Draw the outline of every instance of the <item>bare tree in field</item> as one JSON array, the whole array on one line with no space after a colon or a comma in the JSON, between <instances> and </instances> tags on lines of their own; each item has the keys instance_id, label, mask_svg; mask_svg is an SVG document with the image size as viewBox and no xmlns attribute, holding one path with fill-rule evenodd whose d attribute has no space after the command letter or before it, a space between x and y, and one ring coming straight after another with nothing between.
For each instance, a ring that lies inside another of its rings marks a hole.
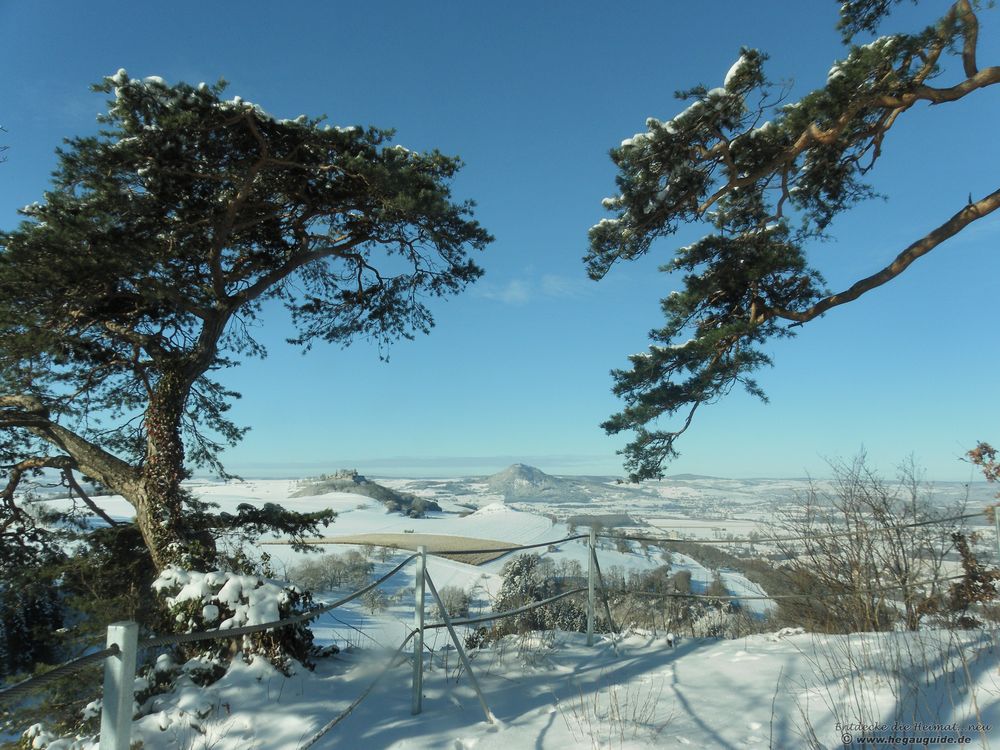
<instances>
[{"instance_id":1,"label":"bare tree in field","mask_svg":"<svg viewBox=\"0 0 1000 750\"><path fill-rule=\"evenodd\" d=\"M788 561L784 571L791 589L804 595L802 599L783 600L785 615L802 619L802 624L837 631L865 631L889 629L901 621L909 631L918 629L923 618L936 609L949 586L943 581L945 557L955 548L952 534L963 526L961 521L944 520L963 513L964 503L948 508L935 508L912 460L901 465L896 483L886 481L875 472L862 454L850 463L834 464L834 488L829 495L811 488L800 507L786 512L779 523L780 536L795 540L776 543Z\"/></svg>"}]
</instances>

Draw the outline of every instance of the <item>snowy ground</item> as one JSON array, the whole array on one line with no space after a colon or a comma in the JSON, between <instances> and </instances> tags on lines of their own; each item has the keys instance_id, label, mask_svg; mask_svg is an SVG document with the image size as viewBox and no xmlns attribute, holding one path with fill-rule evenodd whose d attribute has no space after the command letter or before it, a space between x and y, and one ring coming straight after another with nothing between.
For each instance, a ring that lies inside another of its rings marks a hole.
<instances>
[{"instance_id":1,"label":"snowy ground","mask_svg":"<svg viewBox=\"0 0 1000 750\"><path fill-rule=\"evenodd\" d=\"M616 644L604 638L592 648L577 634L558 634L545 641L511 638L474 656L473 665L497 722L488 724L443 629L429 633L423 714L411 716L410 664L394 665L355 711L314 745L318 748L442 748L455 749L605 747L801 748L860 746L867 732L838 726L886 723L874 736L944 738L985 748L1000 731L1000 648L995 635L939 633L825 636L797 633L734 640L683 639L671 649L662 634L629 634ZM326 614L312 626L319 642L337 644L343 652L287 679L259 660L247 665L237 658L226 676L207 690L182 687L158 700L151 713L137 721L134 736L146 750L274 750L299 747L366 690L412 627L413 618L413 564L386 584L387 593L397 594L390 609L373 617L357 602ZM295 484L284 479L239 483L202 483L192 487L200 497L231 511L241 502L278 502L301 512L331 507L339 513L327 536L377 532L449 534L521 544L557 540L570 534L567 525L494 502L465 517L447 511L420 520L387 513L381 505L364 497L339 493L289 500ZM477 567L432 556L427 568L437 587L458 586L473 594L472 614L489 608L506 557ZM656 552L646 557L637 546L630 552L600 549L601 569L648 570L663 564ZM674 554L672 570L691 569L695 590L708 585L712 573L684 555ZM572 541L539 553L586 564L587 545ZM280 573L304 557L284 546L266 545ZM731 593L760 593L738 573L722 574ZM120 499L100 499L112 516L129 517L131 508ZM376 575L387 570L406 554L401 551L376 565ZM956 727L919 728L915 722ZM325 551L344 552L343 546L329 545ZM971 722L991 725L978 733ZM446 511L460 510L457 505L442 503ZM752 602L759 612L768 602Z\"/></svg>"},{"instance_id":2,"label":"snowy ground","mask_svg":"<svg viewBox=\"0 0 1000 750\"><path fill-rule=\"evenodd\" d=\"M670 649L663 638L632 634L615 643L605 639L588 648L583 635L558 633L547 639L510 637L493 649L474 654L473 667L496 722L488 723L466 675L457 670L457 657L440 649L425 675L422 714L411 716L410 665L394 666L352 713L312 745L316 748L369 748L467 750L682 747L703 748L825 748L873 746L870 737L929 738L988 749L1000 726L1000 677L997 673L997 642L984 633L968 634L958 643L951 634L929 632L916 635L893 634L822 637L803 634L756 636L734 641L686 639ZM153 713L136 722L133 739L141 739L145 750L198 750L295 749L306 743L368 688L388 661L386 652L368 649L348 651L286 679L260 659L248 665L237 659L226 676L207 690L183 689L160 699ZM885 726L868 731L858 724Z\"/></svg>"}]
</instances>

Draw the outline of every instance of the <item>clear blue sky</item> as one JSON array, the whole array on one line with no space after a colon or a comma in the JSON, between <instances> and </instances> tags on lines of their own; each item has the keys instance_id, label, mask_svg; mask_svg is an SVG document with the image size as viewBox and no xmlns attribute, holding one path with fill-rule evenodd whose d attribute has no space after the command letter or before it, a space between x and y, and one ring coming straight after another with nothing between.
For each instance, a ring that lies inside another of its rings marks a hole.
<instances>
[{"instance_id":1,"label":"clear blue sky","mask_svg":"<svg viewBox=\"0 0 1000 750\"><path fill-rule=\"evenodd\" d=\"M232 413L253 428L241 446L226 454L230 469L248 476L310 473L349 465L376 474L455 474L494 471L518 459L554 473L619 473L622 437L608 438L597 425L618 408L608 371L646 347L646 332L662 323L657 302L679 282L656 271L674 246L699 236L693 230L658 244L648 259L616 268L602 283L588 282L580 260L587 247L587 228L605 216L599 200L615 191L608 149L643 128L647 115L666 119L684 107L671 93L698 83L718 86L743 44L769 51L771 78L792 81L798 94L819 83L840 54L835 2L518 2L196 2L144 3L1 0L0 123L7 129L8 161L0 170L0 227L14 226L16 208L42 197L61 137L92 132L104 100L87 86L124 66L132 76L160 75L171 82L230 80L230 91L280 116L327 114L333 124L395 127L400 145L460 155L467 164L454 185L457 195L478 201L477 217L498 239L479 259L487 275L466 294L437 304L433 334L394 346L388 364L364 343L345 350L320 345L305 357L283 343L288 331L282 310L273 310L258 331L271 356L229 372L224 382L245 394ZM966 480L976 475L957 458L980 438L1000 442L998 315L1000 311L1000 217L995 217L936 250L888 286L803 328L800 336L772 348L777 366L759 377L772 400L767 406L738 393L700 412L669 471L730 476L823 476L826 457L850 457L862 446L886 472L912 452L933 478ZM816 247L816 262L835 289L868 274L975 196L994 190L999 153L1000 92L988 91L963 104L921 111L893 132L873 179L890 200L863 206L835 228L836 241ZM983 12L981 65L1000 64L1000 11ZM947 5L939 2L915 9L905 3L889 29L910 27Z\"/></svg>"}]
</instances>

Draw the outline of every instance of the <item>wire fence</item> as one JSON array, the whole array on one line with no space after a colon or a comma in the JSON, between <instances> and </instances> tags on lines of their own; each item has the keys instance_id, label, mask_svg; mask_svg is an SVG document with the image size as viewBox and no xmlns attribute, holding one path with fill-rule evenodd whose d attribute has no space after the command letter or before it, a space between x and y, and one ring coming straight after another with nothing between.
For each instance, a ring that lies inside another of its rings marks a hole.
<instances>
[{"instance_id":1,"label":"wire fence","mask_svg":"<svg viewBox=\"0 0 1000 750\"><path fill-rule=\"evenodd\" d=\"M406 637L379 673L348 707L307 739L299 744L297 750L306 750L311 747L351 714L391 670L396 664L397 659L401 656L405 649L417 634L419 630L413 629Z\"/></svg>"},{"instance_id":2,"label":"wire fence","mask_svg":"<svg viewBox=\"0 0 1000 750\"><path fill-rule=\"evenodd\" d=\"M588 538L589 534L578 534L565 537L561 539L553 541L536 543L528 545L524 545L510 546L501 548L479 549L453 550L445 550L446 555L468 555L503 552L512 552L551 546L557 546L560 544L571 541Z\"/></svg>"},{"instance_id":3,"label":"wire fence","mask_svg":"<svg viewBox=\"0 0 1000 750\"><path fill-rule=\"evenodd\" d=\"M312 620L324 613L340 607L364 595L394 576L419 555L413 553L385 574L367 585L336 601L313 608L306 612L279 620L219 631L206 631L155 637L138 642L138 649L224 638L232 638L275 629Z\"/></svg>"},{"instance_id":4,"label":"wire fence","mask_svg":"<svg viewBox=\"0 0 1000 750\"><path fill-rule=\"evenodd\" d=\"M354 600L380 585L400 571L418 555L413 553L385 574L364 587L336 601L316 607L304 613L273 621L223 630L182 633L153 637L139 641L137 645L138 650L209 640L234 638L275 629L308 621ZM43 674L34 676L12 686L0 690L0 704L9 702L20 695L83 669L89 665L120 653L120 647L113 645L104 649L64 663Z\"/></svg>"},{"instance_id":5,"label":"wire fence","mask_svg":"<svg viewBox=\"0 0 1000 750\"><path fill-rule=\"evenodd\" d=\"M451 625L473 625L507 619L550 604L573 595L588 591L588 587L578 587L552 596L540 601L530 603L514 609L471 618L456 619L451 621ZM446 623L442 622L423 625L425 630L439 629L446 627Z\"/></svg>"},{"instance_id":6,"label":"wire fence","mask_svg":"<svg viewBox=\"0 0 1000 750\"><path fill-rule=\"evenodd\" d=\"M594 571L587 586L566 590L542 600L501 612L452 620L445 610L422 563L421 569L441 607L443 622L423 623L409 632L383 669L360 695L342 712L299 746L299 750L305 750L349 716L395 664L413 638L420 634L421 648L423 631L448 628L454 639L453 626L469 626L508 619L552 604L568 597L588 592L588 636L592 633L594 618L594 582L600 587L607 620L613 632L617 632L610 612L609 595L633 594L640 596L713 600L840 599L847 593L772 594L768 595L713 595L674 591L643 591L631 589L607 590L597 557L596 538L637 542L710 544L791 542L850 536L858 531L836 532L805 537L783 537L740 539L690 539L628 535L598 534L592 529L590 534L578 534L551 541L486 549L447 550L448 555L469 555L501 552L510 553L559 545L581 539L590 539L589 562ZM395 576L413 561L426 554L422 547L417 553L409 555L384 574L365 586L337 600L279 620L227 629L156 636L135 642L136 650L143 650L207 640L230 639L304 623L353 601ZM11 702L47 684L99 662L123 655L121 646L113 645L59 665L49 671L0 690L0 705ZM893 528L905 529L969 519L983 514L975 513L898 525ZM965 576L952 576L894 586L879 586L882 591L901 590L961 579ZM125 744L112 746L128 747L128 728L125 729ZM997 520L998 544L1000 546L1000 520ZM464 657L461 645L456 640L455 645ZM422 597L417 606L423 607ZM105 661L106 670L111 661Z\"/></svg>"},{"instance_id":7,"label":"wire fence","mask_svg":"<svg viewBox=\"0 0 1000 750\"><path fill-rule=\"evenodd\" d=\"M9 702L18 697L64 677L82 670L94 663L101 662L108 657L120 654L120 647L113 645L98 651L82 656L59 665L50 670L0 690L0 705Z\"/></svg>"}]
</instances>

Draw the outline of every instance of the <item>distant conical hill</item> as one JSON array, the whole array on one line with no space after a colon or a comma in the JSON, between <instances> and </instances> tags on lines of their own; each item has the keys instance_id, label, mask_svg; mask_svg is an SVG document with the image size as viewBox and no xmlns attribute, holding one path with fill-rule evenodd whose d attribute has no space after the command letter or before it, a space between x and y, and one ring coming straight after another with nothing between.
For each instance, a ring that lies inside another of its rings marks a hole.
<instances>
[{"instance_id":1,"label":"distant conical hill","mask_svg":"<svg viewBox=\"0 0 1000 750\"><path fill-rule=\"evenodd\" d=\"M565 479L549 475L537 468L524 464L516 463L497 473L486 478L486 483L493 493L502 494L506 502L527 502L540 501L552 503L572 502L577 503L590 501L591 495L581 484L571 479Z\"/></svg>"}]
</instances>

